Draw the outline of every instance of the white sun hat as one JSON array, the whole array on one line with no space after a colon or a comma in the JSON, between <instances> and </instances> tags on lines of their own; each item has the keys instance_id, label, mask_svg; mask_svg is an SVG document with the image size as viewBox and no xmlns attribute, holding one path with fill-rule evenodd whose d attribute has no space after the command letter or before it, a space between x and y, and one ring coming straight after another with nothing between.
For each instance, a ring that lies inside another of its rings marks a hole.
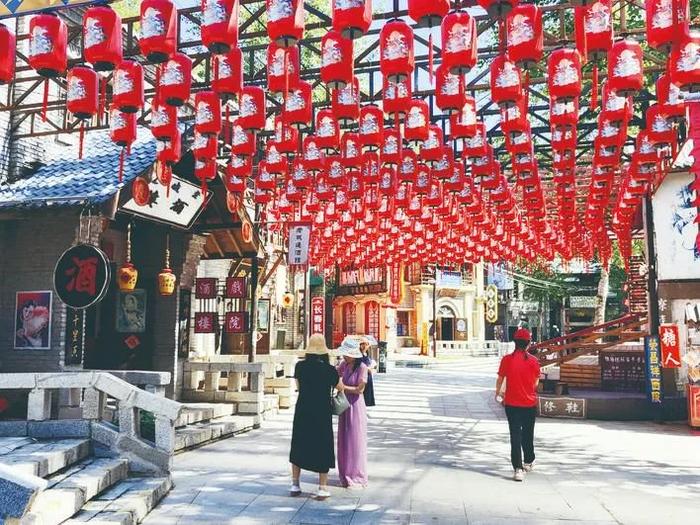
<instances>
[{"instance_id":1,"label":"white sun hat","mask_svg":"<svg viewBox=\"0 0 700 525\"><path fill-rule=\"evenodd\" d=\"M359 341L355 339L346 338L342 343L338 350L341 356L345 356L360 359L364 357L359 348Z\"/></svg>"}]
</instances>

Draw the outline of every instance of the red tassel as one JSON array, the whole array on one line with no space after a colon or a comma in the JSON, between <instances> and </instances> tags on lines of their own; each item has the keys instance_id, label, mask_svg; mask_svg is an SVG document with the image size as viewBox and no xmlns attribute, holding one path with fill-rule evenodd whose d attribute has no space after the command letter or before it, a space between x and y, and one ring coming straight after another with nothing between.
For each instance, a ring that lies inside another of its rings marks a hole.
<instances>
[{"instance_id":1,"label":"red tassel","mask_svg":"<svg viewBox=\"0 0 700 525\"><path fill-rule=\"evenodd\" d=\"M44 89L42 107L42 114L41 112L42 121L46 123L47 117L48 96L49 94L49 82L48 77L44 83Z\"/></svg>"},{"instance_id":2,"label":"red tassel","mask_svg":"<svg viewBox=\"0 0 700 525\"><path fill-rule=\"evenodd\" d=\"M79 138L79 156L78 154L79 159L82 159L83 157L84 133L85 135L85 125L84 121L81 121L80 125Z\"/></svg>"},{"instance_id":3,"label":"red tassel","mask_svg":"<svg viewBox=\"0 0 700 525\"><path fill-rule=\"evenodd\" d=\"M104 111L105 104L106 98L106 78L99 76L98 78L99 84L99 88L98 111L98 122L101 122Z\"/></svg>"},{"instance_id":4,"label":"red tassel","mask_svg":"<svg viewBox=\"0 0 700 525\"><path fill-rule=\"evenodd\" d=\"M396 112L395 115L395 127L397 132L400 132L400 119L399 112Z\"/></svg>"},{"instance_id":5,"label":"red tassel","mask_svg":"<svg viewBox=\"0 0 700 525\"><path fill-rule=\"evenodd\" d=\"M119 163L118 178L120 184L123 180L123 174L125 159L125 148L122 148L121 152L120 153Z\"/></svg>"},{"instance_id":6,"label":"red tassel","mask_svg":"<svg viewBox=\"0 0 700 525\"><path fill-rule=\"evenodd\" d=\"M154 102L160 102L160 88L161 70L161 66L162 65L158 64L155 69L155 85L156 89L154 98Z\"/></svg>"},{"instance_id":7,"label":"red tassel","mask_svg":"<svg viewBox=\"0 0 700 525\"><path fill-rule=\"evenodd\" d=\"M284 60L284 67L285 87L284 94L285 104L286 102L287 97L289 90L289 85L288 64L288 56L289 56L286 50L285 49Z\"/></svg>"},{"instance_id":8,"label":"red tassel","mask_svg":"<svg viewBox=\"0 0 700 525\"><path fill-rule=\"evenodd\" d=\"M131 153L132 144L130 142L127 146L127 155L130 155Z\"/></svg>"},{"instance_id":9,"label":"red tassel","mask_svg":"<svg viewBox=\"0 0 700 525\"><path fill-rule=\"evenodd\" d=\"M201 183L201 190L203 202L207 201L206 200L207 188L207 182L205 178L202 178Z\"/></svg>"},{"instance_id":10,"label":"red tassel","mask_svg":"<svg viewBox=\"0 0 700 525\"><path fill-rule=\"evenodd\" d=\"M230 145L231 143L231 138L232 124L230 116L230 107L228 102L225 107L225 113L226 123L224 136L224 140L225 144Z\"/></svg>"},{"instance_id":11,"label":"red tassel","mask_svg":"<svg viewBox=\"0 0 700 525\"><path fill-rule=\"evenodd\" d=\"M592 73L591 99L591 111L597 109L598 101L598 68L597 63L594 63Z\"/></svg>"},{"instance_id":12,"label":"red tassel","mask_svg":"<svg viewBox=\"0 0 700 525\"><path fill-rule=\"evenodd\" d=\"M433 76L434 78L433 70L434 54L433 45L432 28L430 31L428 45L429 50L428 54L429 66L429 80L432 87L433 81Z\"/></svg>"},{"instance_id":13,"label":"red tassel","mask_svg":"<svg viewBox=\"0 0 700 525\"><path fill-rule=\"evenodd\" d=\"M166 198L169 198L170 194L170 190L172 181L172 174L170 165L167 162L165 168L166 169L168 174L166 190Z\"/></svg>"}]
</instances>

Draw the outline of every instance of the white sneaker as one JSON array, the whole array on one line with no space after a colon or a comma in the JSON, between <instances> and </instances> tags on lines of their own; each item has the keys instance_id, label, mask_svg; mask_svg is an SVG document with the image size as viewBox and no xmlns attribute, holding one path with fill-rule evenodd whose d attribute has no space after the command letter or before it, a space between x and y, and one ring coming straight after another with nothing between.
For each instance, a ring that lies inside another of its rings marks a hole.
<instances>
[{"instance_id":1,"label":"white sneaker","mask_svg":"<svg viewBox=\"0 0 700 525\"><path fill-rule=\"evenodd\" d=\"M525 472L532 472L534 469L534 461L531 463L525 463L523 464L523 468Z\"/></svg>"},{"instance_id":2,"label":"white sneaker","mask_svg":"<svg viewBox=\"0 0 700 525\"><path fill-rule=\"evenodd\" d=\"M522 469L516 469L513 476L514 481L522 482L524 480L525 474L524 470Z\"/></svg>"},{"instance_id":3,"label":"white sneaker","mask_svg":"<svg viewBox=\"0 0 700 525\"><path fill-rule=\"evenodd\" d=\"M325 487L319 487L318 491L316 493L316 499L320 500L324 500L330 497L331 493L327 491Z\"/></svg>"},{"instance_id":4,"label":"white sneaker","mask_svg":"<svg viewBox=\"0 0 700 525\"><path fill-rule=\"evenodd\" d=\"M302 491L299 485L292 483L289 490L291 496L295 497L300 495Z\"/></svg>"}]
</instances>

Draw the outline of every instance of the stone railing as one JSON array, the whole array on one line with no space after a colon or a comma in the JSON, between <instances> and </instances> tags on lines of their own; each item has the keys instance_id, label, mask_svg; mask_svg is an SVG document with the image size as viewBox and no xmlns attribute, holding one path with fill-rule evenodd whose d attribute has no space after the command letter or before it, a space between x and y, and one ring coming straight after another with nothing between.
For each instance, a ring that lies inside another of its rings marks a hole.
<instances>
[{"instance_id":1,"label":"stone railing","mask_svg":"<svg viewBox=\"0 0 700 525\"><path fill-rule=\"evenodd\" d=\"M130 468L135 471L159 473L171 470L175 444L175 424L183 405L159 395L143 390L108 372L94 371L79 372L33 373L0 373L0 389L28 391L26 421L0 421L0 436L26 436L38 438L68 438L77 437L90 438L105 449L105 453L126 457L130 462ZM61 418L62 413L52 414L55 399L65 398L68 391L76 403L72 408L71 418ZM108 405L118 414L112 422L104 419ZM151 435L145 437L146 431L141 422L153 426Z\"/></svg>"},{"instance_id":2,"label":"stone railing","mask_svg":"<svg viewBox=\"0 0 700 525\"><path fill-rule=\"evenodd\" d=\"M190 402L233 403L237 404L237 413L244 414L261 414L265 411L263 363L255 363L239 362L220 358L236 357L240 356L213 356L205 360L188 360L184 366L183 399ZM226 373L226 378L222 379L222 373Z\"/></svg>"},{"instance_id":3,"label":"stone railing","mask_svg":"<svg viewBox=\"0 0 700 525\"><path fill-rule=\"evenodd\" d=\"M512 350L513 343L505 343L498 341L443 341L437 340L437 352L438 356L457 355L482 356L502 356Z\"/></svg>"}]
</instances>

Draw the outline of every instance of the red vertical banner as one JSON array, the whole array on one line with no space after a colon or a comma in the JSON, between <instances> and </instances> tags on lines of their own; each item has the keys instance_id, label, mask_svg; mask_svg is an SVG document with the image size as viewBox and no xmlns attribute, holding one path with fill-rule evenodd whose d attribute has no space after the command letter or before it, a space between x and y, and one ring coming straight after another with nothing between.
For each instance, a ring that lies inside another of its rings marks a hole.
<instances>
[{"instance_id":1,"label":"red vertical banner","mask_svg":"<svg viewBox=\"0 0 700 525\"><path fill-rule=\"evenodd\" d=\"M313 297L311 301L311 335L318 334L324 334L325 330L325 301L324 297Z\"/></svg>"},{"instance_id":2,"label":"red vertical banner","mask_svg":"<svg viewBox=\"0 0 700 525\"><path fill-rule=\"evenodd\" d=\"M403 298L402 295L402 272L403 268L400 263L395 263L390 268L390 297L391 303L397 305L401 303Z\"/></svg>"},{"instance_id":3,"label":"red vertical banner","mask_svg":"<svg viewBox=\"0 0 700 525\"><path fill-rule=\"evenodd\" d=\"M659 336L661 352L661 363L663 368L681 368L680 344L679 331L677 324L662 324L659 328Z\"/></svg>"}]
</instances>

